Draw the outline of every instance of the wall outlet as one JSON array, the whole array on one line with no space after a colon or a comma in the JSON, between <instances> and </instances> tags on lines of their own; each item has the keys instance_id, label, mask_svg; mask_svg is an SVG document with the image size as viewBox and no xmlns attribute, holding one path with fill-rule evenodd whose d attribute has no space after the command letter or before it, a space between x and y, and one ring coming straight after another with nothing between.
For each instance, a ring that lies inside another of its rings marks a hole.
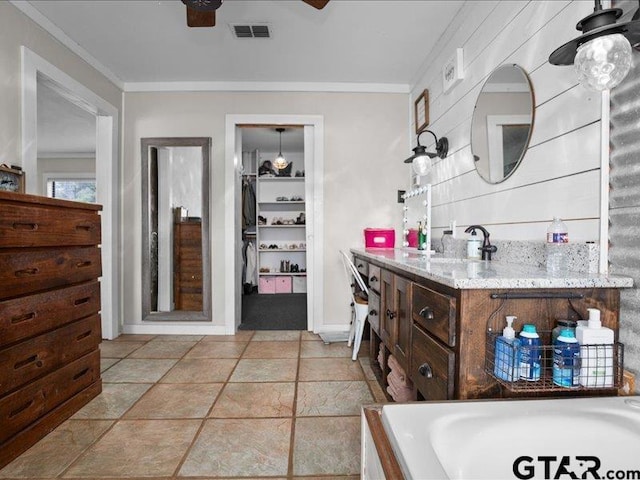
<instances>
[{"instance_id":1,"label":"wall outlet","mask_svg":"<svg viewBox=\"0 0 640 480\"><path fill-rule=\"evenodd\" d=\"M405 190L398 190L397 193L397 203L405 203L403 196L406 192Z\"/></svg>"}]
</instances>

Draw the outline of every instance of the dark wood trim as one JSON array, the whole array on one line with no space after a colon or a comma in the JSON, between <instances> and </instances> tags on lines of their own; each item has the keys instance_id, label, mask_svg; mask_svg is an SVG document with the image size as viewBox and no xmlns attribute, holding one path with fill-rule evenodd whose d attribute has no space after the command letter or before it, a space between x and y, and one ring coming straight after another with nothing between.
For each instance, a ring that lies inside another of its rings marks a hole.
<instances>
[{"instance_id":1,"label":"dark wood trim","mask_svg":"<svg viewBox=\"0 0 640 480\"><path fill-rule=\"evenodd\" d=\"M102 205L68 200L58 199L42 196L29 194L0 191L0 201L16 202L39 205L44 205L58 207L73 208L83 210L89 210L98 211L102 210Z\"/></svg>"},{"instance_id":2,"label":"dark wood trim","mask_svg":"<svg viewBox=\"0 0 640 480\"><path fill-rule=\"evenodd\" d=\"M402 480L405 478L402 472L399 464L396 458L381 420L381 407L364 407L363 412L373 439L379 459L381 463L386 480Z\"/></svg>"}]
</instances>

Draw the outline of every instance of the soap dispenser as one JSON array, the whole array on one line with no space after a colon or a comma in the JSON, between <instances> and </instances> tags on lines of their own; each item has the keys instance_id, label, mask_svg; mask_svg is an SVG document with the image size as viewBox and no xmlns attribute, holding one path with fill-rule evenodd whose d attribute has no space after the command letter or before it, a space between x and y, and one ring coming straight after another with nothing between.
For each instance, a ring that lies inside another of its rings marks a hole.
<instances>
[{"instance_id":1,"label":"soap dispenser","mask_svg":"<svg viewBox=\"0 0 640 480\"><path fill-rule=\"evenodd\" d=\"M580 347L581 368L580 373L580 385L587 387L613 387L614 379L613 356L614 332L611 328L602 327L599 309L588 308L589 317L586 326L584 321L578 322L576 329L576 337Z\"/></svg>"},{"instance_id":2,"label":"soap dispenser","mask_svg":"<svg viewBox=\"0 0 640 480\"><path fill-rule=\"evenodd\" d=\"M469 237L467 241L467 258L480 260L482 257L482 240L479 238L475 229L472 229Z\"/></svg>"},{"instance_id":3,"label":"soap dispenser","mask_svg":"<svg viewBox=\"0 0 640 480\"><path fill-rule=\"evenodd\" d=\"M503 335L496 338L495 351L495 358L494 373L497 378L510 382L517 381L520 376L519 372L520 356L520 341L515 336L515 331L512 325L517 316L506 316L507 325L503 330Z\"/></svg>"}]
</instances>

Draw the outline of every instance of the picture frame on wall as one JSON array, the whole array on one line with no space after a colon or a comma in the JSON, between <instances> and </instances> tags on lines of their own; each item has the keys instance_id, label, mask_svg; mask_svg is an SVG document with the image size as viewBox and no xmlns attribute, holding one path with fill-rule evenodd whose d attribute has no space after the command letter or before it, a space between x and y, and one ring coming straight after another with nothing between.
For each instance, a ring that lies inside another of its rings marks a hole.
<instances>
[{"instance_id":1,"label":"picture frame on wall","mask_svg":"<svg viewBox=\"0 0 640 480\"><path fill-rule=\"evenodd\" d=\"M25 193L25 173L20 169L10 167L3 163L0 167L0 191L5 191L19 193Z\"/></svg>"},{"instance_id":2,"label":"picture frame on wall","mask_svg":"<svg viewBox=\"0 0 640 480\"><path fill-rule=\"evenodd\" d=\"M425 130L429 123L429 94L426 88L417 98L414 103L414 111L415 123L416 135Z\"/></svg>"},{"instance_id":3,"label":"picture frame on wall","mask_svg":"<svg viewBox=\"0 0 640 480\"><path fill-rule=\"evenodd\" d=\"M442 71L443 88L444 94L448 92L464 78L463 65L463 48L457 48L455 52L444 65Z\"/></svg>"}]
</instances>

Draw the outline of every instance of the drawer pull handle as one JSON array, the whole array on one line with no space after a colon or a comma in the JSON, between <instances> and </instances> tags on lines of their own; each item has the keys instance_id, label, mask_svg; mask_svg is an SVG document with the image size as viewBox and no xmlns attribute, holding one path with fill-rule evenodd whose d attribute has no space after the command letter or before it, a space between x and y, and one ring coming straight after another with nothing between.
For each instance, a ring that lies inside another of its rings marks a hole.
<instances>
[{"instance_id":1,"label":"drawer pull handle","mask_svg":"<svg viewBox=\"0 0 640 480\"><path fill-rule=\"evenodd\" d=\"M434 313L432 308L427 306L422 309L419 313L420 316L425 319L429 320L433 320L434 318Z\"/></svg>"},{"instance_id":2,"label":"drawer pull handle","mask_svg":"<svg viewBox=\"0 0 640 480\"><path fill-rule=\"evenodd\" d=\"M31 320L32 320L36 317L36 313L35 312L31 312L26 314L25 314L14 317L11 320L11 324L16 324Z\"/></svg>"},{"instance_id":3,"label":"drawer pull handle","mask_svg":"<svg viewBox=\"0 0 640 480\"><path fill-rule=\"evenodd\" d=\"M423 363L418 369L418 373L424 377L427 378L432 378L433 376L433 372L431 366L427 363Z\"/></svg>"},{"instance_id":4,"label":"drawer pull handle","mask_svg":"<svg viewBox=\"0 0 640 480\"><path fill-rule=\"evenodd\" d=\"M386 314L388 318L392 320L393 319L396 317L396 313L391 311L388 309L387 308Z\"/></svg>"},{"instance_id":5,"label":"drawer pull handle","mask_svg":"<svg viewBox=\"0 0 640 480\"><path fill-rule=\"evenodd\" d=\"M378 280L378 279L375 275L371 277L370 278L370 282L377 282Z\"/></svg>"},{"instance_id":6,"label":"drawer pull handle","mask_svg":"<svg viewBox=\"0 0 640 480\"><path fill-rule=\"evenodd\" d=\"M33 355L29 357L14 364L14 370L17 370L35 362L38 358L38 356L37 355ZM42 362L37 362L36 366L40 367L42 366Z\"/></svg>"},{"instance_id":7,"label":"drawer pull handle","mask_svg":"<svg viewBox=\"0 0 640 480\"><path fill-rule=\"evenodd\" d=\"M92 332L92 330L89 330L81 334L76 337L76 341L79 341L90 336Z\"/></svg>"},{"instance_id":8,"label":"drawer pull handle","mask_svg":"<svg viewBox=\"0 0 640 480\"><path fill-rule=\"evenodd\" d=\"M15 276L20 278L35 275L39 273L39 269L37 268L29 268L31 269L27 269L19 270L15 272Z\"/></svg>"},{"instance_id":9,"label":"drawer pull handle","mask_svg":"<svg viewBox=\"0 0 640 480\"><path fill-rule=\"evenodd\" d=\"M92 261L83 261L81 262L77 262L76 265L77 268L84 268L92 265Z\"/></svg>"},{"instance_id":10,"label":"drawer pull handle","mask_svg":"<svg viewBox=\"0 0 640 480\"><path fill-rule=\"evenodd\" d=\"M91 297L83 297L85 298L76 299L74 302L74 306L79 306L87 303L90 301Z\"/></svg>"},{"instance_id":11,"label":"drawer pull handle","mask_svg":"<svg viewBox=\"0 0 640 480\"><path fill-rule=\"evenodd\" d=\"M357 265L357 268L363 268L364 266L364 265L360 263L360 264Z\"/></svg>"},{"instance_id":12,"label":"drawer pull handle","mask_svg":"<svg viewBox=\"0 0 640 480\"><path fill-rule=\"evenodd\" d=\"M371 309L373 310L370 310L369 315L372 316L377 316L378 314L378 313L375 309Z\"/></svg>"},{"instance_id":13,"label":"drawer pull handle","mask_svg":"<svg viewBox=\"0 0 640 480\"><path fill-rule=\"evenodd\" d=\"M79 224L75 226L76 230L90 231L92 228L92 226L91 225L87 225Z\"/></svg>"},{"instance_id":14,"label":"drawer pull handle","mask_svg":"<svg viewBox=\"0 0 640 480\"><path fill-rule=\"evenodd\" d=\"M38 224L36 223L21 223L17 222L13 224L13 228L16 230L27 230L34 231L38 229Z\"/></svg>"},{"instance_id":15,"label":"drawer pull handle","mask_svg":"<svg viewBox=\"0 0 640 480\"><path fill-rule=\"evenodd\" d=\"M88 371L89 373L89 368L86 368L74 375L73 380L77 380L81 378L83 376L87 374Z\"/></svg>"},{"instance_id":16,"label":"drawer pull handle","mask_svg":"<svg viewBox=\"0 0 640 480\"><path fill-rule=\"evenodd\" d=\"M26 410L34 404L34 400L32 399L27 402L21 406L14 410L9 414L9 418L12 418L18 415Z\"/></svg>"}]
</instances>

